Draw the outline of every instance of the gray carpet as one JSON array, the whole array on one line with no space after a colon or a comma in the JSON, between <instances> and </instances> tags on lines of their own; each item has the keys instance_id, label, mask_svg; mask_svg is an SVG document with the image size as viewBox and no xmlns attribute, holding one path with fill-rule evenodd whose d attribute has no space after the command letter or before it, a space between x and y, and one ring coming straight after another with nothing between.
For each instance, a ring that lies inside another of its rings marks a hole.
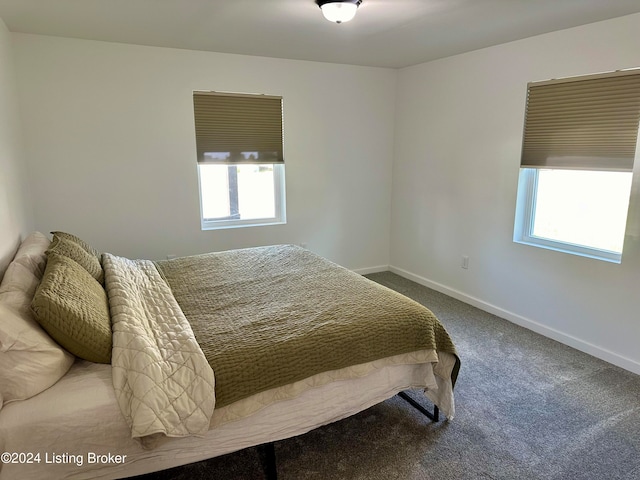
<instances>
[{"instance_id":1,"label":"gray carpet","mask_svg":"<svg viewBox=\"0 0 640 480\"><path fill-rule=\"evenodd\" d=\"M328 479L407 480L432 479L640 479L640 377L393 274L386 272L367 276L373 280L398 291L429 307L440 319L456 342L462 365L456 388L457 416L452 422L433 423L396 396L355 416L295 438L276 442L275 447L280 480ZM248 449L207 461L137 478L168 480L199 479L232 480L264 478L256 449Z\"/></svg>"}]
</instances>

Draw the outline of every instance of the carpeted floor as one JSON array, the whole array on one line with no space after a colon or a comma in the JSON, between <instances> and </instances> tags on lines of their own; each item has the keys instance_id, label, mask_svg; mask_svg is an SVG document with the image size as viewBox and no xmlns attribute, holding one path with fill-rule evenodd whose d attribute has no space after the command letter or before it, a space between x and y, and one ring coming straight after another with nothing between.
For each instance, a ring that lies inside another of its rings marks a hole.
<instances>
[{"instance_id":1,"label":"carpeted floor","mask_svg":"<svg viewBox=\"0 0 640 480\"><path fill-rule=\"evenodd\" d=\"M463 364L456 388L456 418L450 422L432 423L397 396L345 420L275 444L279 480L330 479L404 480L493 479L607 479L640 480L640 377L393 274L386 272L367 276L373 280L396 290L429 307L447 328L457 346ZM168 480L244 480L265 478L256 449L249 449L207 461L137 478Z\"/></svg>"}]
</instances>

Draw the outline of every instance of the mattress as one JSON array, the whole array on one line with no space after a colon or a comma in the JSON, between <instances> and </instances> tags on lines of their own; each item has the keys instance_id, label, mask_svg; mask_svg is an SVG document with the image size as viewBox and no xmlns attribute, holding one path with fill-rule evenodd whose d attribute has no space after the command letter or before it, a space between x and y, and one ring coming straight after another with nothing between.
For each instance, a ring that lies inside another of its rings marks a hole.
<instances>
[{"instance_id":1,"label":"mattress","mask_svg":"<svg viewBox=\"0 0 640 480\"><path fill-rule=\"evenodd\" d=\"M453 399L448 379L456 361L452 354L423 351L383 359L337 371L316 375L306 380L258 394L215 411L211 423L212 428L205 436L163 440L152 448L143 448L139 442L131 438L131 432L118 407L112 384L111 366L77 360L66 375L52 387L26 401L10 403L0 411L0 451L14 454L15 463L0 463L0 480L27 478L32 480L57 478L64 479L120 478L142 474L199 461L253 446L302 434L320 426L345 418L387 399L406 388L427 388L430 399L453 410ZM438 358L436 376L431 362L420 363L436 354ZM280 396L286 399L269 403Z\"/></svg>"}]
</instances>

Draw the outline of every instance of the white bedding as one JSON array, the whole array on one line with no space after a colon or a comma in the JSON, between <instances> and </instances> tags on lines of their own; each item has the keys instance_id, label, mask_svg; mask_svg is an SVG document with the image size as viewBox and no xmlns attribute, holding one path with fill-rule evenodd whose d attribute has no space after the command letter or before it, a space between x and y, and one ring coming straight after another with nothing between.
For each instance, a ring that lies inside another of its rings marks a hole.
<instances>
[{"instance_id":1,"label":"white bedding","mask_svg":"<svg viewBox=\"0 0 640 480\"><path fill-rule=\"evenodd\" d=\"M103 258L106 289L108 294L113 334L112 366L113 384L119 404L134 438L163 434L170 437L183 437L191 435L202 435L208 431L215 404L214 374L194 335L189 323L169 288L150 260L131 260L104 253Z\"/></svg>"},{"instance_id":2,"label":"white bedding","mask_svg":"<svg viewBox=\"0 0 640 480\"><path fill-rule=\"evenodd\" d=\"M428 388L427 396L452 416L454 408L449 376L456 358L442 352L439 357L433 352L415 352L345 369L351 372L327 372L295 384L268 391L215 410L211 423L212 428L202 437L167 439L152 449L143 449L138 441L131 438L131 432L118 406L112 384L111 366L77 360L68 373L58 383L31 399L6 405L0 412L0 451L39 455L40 464L0 463L0 480L11 480L21 478L33 480L57 478L61 479L120 478L156 471L221 455L248 447L305 433L317 427L349 416L387 399L402 390L413 387ZM103 455L111 454L110 463L89 463L91 453ZM260 407L278 398L290 396L292 392L297 396ZM426 359L437 360L435 377L431 362L423 363ZM339 379L354 375L353 379Z\"/></svg>"}]
</instances>

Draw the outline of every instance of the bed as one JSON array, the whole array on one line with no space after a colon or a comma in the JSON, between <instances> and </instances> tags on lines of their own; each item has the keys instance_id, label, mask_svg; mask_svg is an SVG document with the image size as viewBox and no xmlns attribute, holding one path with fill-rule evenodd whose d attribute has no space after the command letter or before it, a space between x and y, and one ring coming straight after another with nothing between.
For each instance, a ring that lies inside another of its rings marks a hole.
<instances>
[{"instance_id":1,"label":"bed","mask_svg":"<svg viewBox=\"0 0 640 480\"><path fill-rule=\"evenodd\" d=\"M448 333L427 308L297 246L280 245L213 253L157 262L128 259L97 251L76 236L54 231L53 241L35 232L24 241L0 284L0 452L9 452L0 465L0 478L121 478L166 469L295 436L356 413L411 388L420 388L448 419L455 414L453 390L460 363Z\"/></svg>"}]
</instances>

